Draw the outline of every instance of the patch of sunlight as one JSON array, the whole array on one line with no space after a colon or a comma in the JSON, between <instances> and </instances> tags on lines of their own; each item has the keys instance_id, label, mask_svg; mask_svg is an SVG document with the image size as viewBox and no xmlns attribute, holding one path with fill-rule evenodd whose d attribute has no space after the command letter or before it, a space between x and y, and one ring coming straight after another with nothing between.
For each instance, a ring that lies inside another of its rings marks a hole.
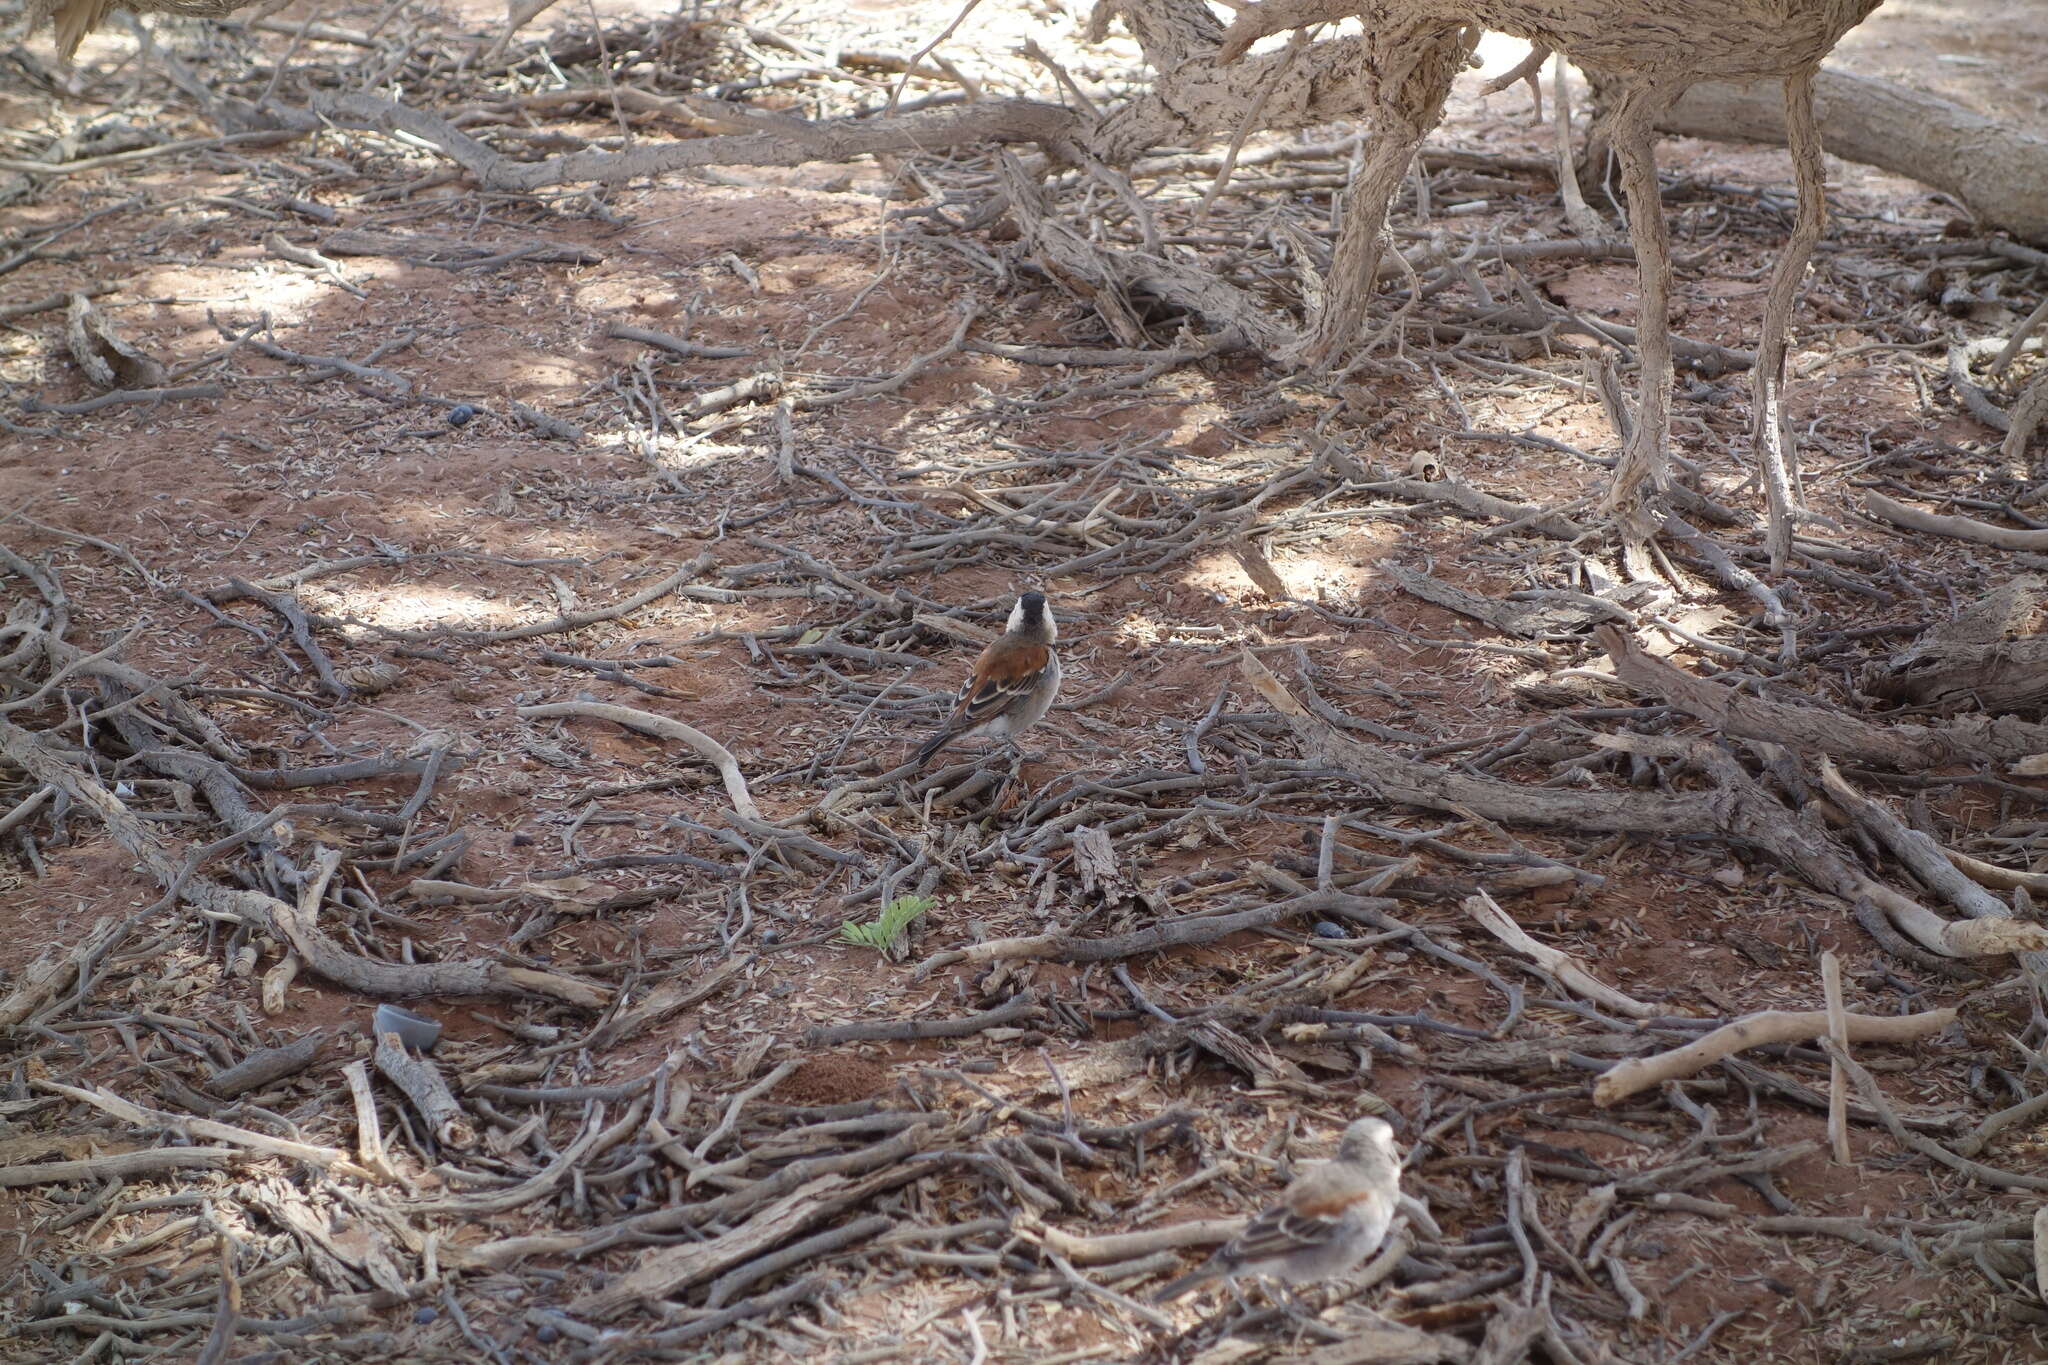
<instances>
[{"instance_id":1,"label":"patch of sunlight","mask_svg":"<svg viewBox=\"0 0 2048 1365\"><path fill-rule=\"evenodd\" d=\"M224 288L218 272L199 267L167 267L145 272L136 294L158 294L178 301L164 307L168 316L204 323L207 310L232 309L238 314L245 310L252 316L268 312L274 325L301 323L316 303L325 305L333 287L317 272L276 263L236 275L233 288ZM210 324L205 329L209 341L214 337Z\"/></svg>"},{"instance_id":2,"label":"patch of sunlight","mask_svg":"<svg viewBox=\"0 0 2048 1365\"><path fill-rule=\"evenodd\" d=\"M729 424L681 437L666 435L651 443L643 443L643 452L650 466L658 471L681 474L707 469L729 459L750 457L760 452L756 447L720 442L717 437L734 433L740 424Z\"/></svg>"},{"instance_id":3,"label":"patch of sunlight","mask_svg":"<svg viewBox=\"0 0 2048 1365\"><path fill-rule=\"evenodd\" d=\"M393 630L415 630L435 627L486 628L519 624L519 612L509 604L493 601L473 591L428 584L390 584L345 588L329 587L322 595L321 610Z\"/></svg>"},{"instance_id":4,"label":"patch of sunlight","mask_svg":"<svg viewBox=\"0 0 2048 1365\"><path fill-rule=\"evenodd\" d=\"M1475 53L1480 62L1479 76L1483 80L1490 80L1512 69L1529 55L1533 47L1528 41L1490 30L1483 34Z\"/></svg>"},{"instance_id":5,"label":"patch of sunlight","mask_svg":"<svg viewBox=\"0 0 2048 1365\"><path fill-rule=\"evenodd\" d=\"M1214 626L1168 620L1141 612L1130 612L1109 629L1121 643L1134 648L1179 647L1213 650L1263 642L1258 632L1248 626Z\"/></svg>"},{"instance_id":6,"label":"patch of sunlight","mask_svg":"<svg viewBox=\"0 0 2048 1365\"><path fill-rule=\"evenodd\" d=\"M1399 543L1401 528L1393 522L1355 523L1346 526L1340 538L1315 541L1300 547L1266 547L1266 556L1290 596L1309 601L1329 600L1336 602L1354 600L1378 578L1377 560ZM1261 598L1260 589L1230 552L1216 552L1194 560L1183 581L1192 587L1229 599Z\"/></svg>"},{"instance_id":7,"label":"patch of sunlight","mask_svg":"<svg viewBox=\"0 0 2048 1365\"><path fill-rule=\"evenodd\" d=\"M1361 562L1355 553L1342 553L1320 546L1311 551L1284 554L1273 560L1274 568L1294 596L1313 601L1324 596L1351 598L1378 576L1373 563ZM1390 544L1398 538L1398 532L1391 525L1372 529L1386 532L1386 540Z\"/></svg>"}]
</instances>

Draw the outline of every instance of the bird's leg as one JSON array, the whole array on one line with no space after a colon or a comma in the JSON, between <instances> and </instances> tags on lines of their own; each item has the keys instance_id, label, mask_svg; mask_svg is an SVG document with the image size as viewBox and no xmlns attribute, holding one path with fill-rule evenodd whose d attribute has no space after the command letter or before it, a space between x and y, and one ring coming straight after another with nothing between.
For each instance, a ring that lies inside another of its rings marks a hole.
<instances>
[{"instance_id":1,"label":"bird's leg","mask_svg":"<svg viewBox=\"0 0 2048 1365\"><path fill-rule=\"evenodd\" d=\"M1630 236L1637 255L1641 303L1638 324L1639 377L1637 410L1602 506L1618 525L1631 578L1653 580L1658 577L1650 566L1646 547L1663 522L1662 495L1668 480L1668 443L1673 376L1668 314L1671 264L1656 175L1653 122L1671 101L1671 93L1650 83L1632 83L1623 88L1610 125L1628 204Z\"/></svg>"},{"instance_id":2,"label":"bird's leg","mask_svg":"<svg viewBox=\"0 0 2048 1365\"><path fill-rule=\"evenodd\" d=\"M1813 69L1807 68L1785 80L1784 99L1787 138L1796 178L1798 198L1794 228L1776 268L1767 301L1752 380L1753 410L1753 443L1769 508L1766 542L1772 572L1782 572L1789 553L1796 510L1802 502L1796 452L1792 442L1783 394L1790 317L1814 249L1825 227L1826 211L1822 149L1813 109Z\"/></svg>"},{"instance_id":3,"label":"bird's leg","mask_svg":"<svg viewBox=\"0 0 2048 1365\"><path fill-rule=\"evenodd\" d=\"M1020 766L1025 763L1041 763L1047 760L1049 754L1042 752L1027 752L1023 750L1019 741L1013 738L1011 742L1017 756L1017 761Z\"/></svg>"},{"instance_id":4,"label":"bird's leg","mask_svg":"<svg viewBox=\"0 0 2048 1365\"><path fill-rule=\"evenodd\" d=\"M1024 757L1014 737L1006 737L1002 743L1008 771L1002 777L1002 799L998 803L1001 809L1008 809L1024 796L1030 793L1029 785L1024 779L1022 769ZM1012 796L1012 788L1017 795Z\"/></svg>"},{"instance_id":5,"label":"bird's leg","mask_svg":"<svg viewBox=\"0 0 2048 1365\"><path fill-rule=\"evenodd\" d=\"M1288 1317L1300 1323L1306 1323L1319 1320L1319 1316L1289 1285L1275 1280L1275 1286L1282 1308Z\"/></svg>"}]
</instances>

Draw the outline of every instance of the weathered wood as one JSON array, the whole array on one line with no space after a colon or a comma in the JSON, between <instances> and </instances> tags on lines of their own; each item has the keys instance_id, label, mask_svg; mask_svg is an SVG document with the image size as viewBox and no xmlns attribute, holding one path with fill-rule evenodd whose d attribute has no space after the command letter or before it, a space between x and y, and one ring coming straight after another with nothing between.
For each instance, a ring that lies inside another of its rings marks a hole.
<instances>
[{"instance_id":1,"label":"weathered wood","mask_svg":"<svg viewBox=\"0 0 2048 1365\"><path fill-rule=\"evenodd\" d=\"M888 1187L913 1179L914 1171L887 1170L859 1181L830 1174L790 1192L730 1231L706 1241L661 1248L643 1254L637 1267L570 1304L573 1312L601 1318L613 1317L641 1302L663 1299L752 1259L814 1225Z\"/></svg>"},{"instance_id":2,"label":"weathered wood","mask_svg":"<svg viewBox=\"0 0 2048 1365\"><path fill-rule=\"evenodd\" d=\"M2011 579L1949 621L1933 629L1887 660L1867 668L1861 681L1864 689L1877 696L1926 705L1962 707L1994 713L2022 710L2048 699L2048 634L2024 634L2048 605L2048 579L2025 574Z\"/></svg>"},{"instance_id":3,"label":"weathered wood","mask_svg":"<svg viewBox=\"0 0 2048 1365\"><path fill-rule=\"evenodd\" d=\"M1733 1021L1680 1048L1623 1062L1603 1073L1594 1087L1594 1102L1605 1107L1669 1079L1681 1079L1741 1050L1776 1043L1801 1042L1829 1036L1829 1013L1825 1009L1808 1011L1766 1011ZM1907 1042L1937 1034L1954 1022L1956 1010L1945 1008L1903 1016L1844 1015L1846 1035L1855 1042Z\"/></svg>"},{"instance_id":4,"label":"weathered wood","mask_svg":"<svg viewBox=\"0 0 2048 1365\"><path fill-rule=\"evenodd\" d=\"M131 1177L152 1176L181 1168L223 1168L242 1156L238 1149L225 1146L157 1148L127 1152L103 1153L83 1159L19 1164L0 1163L0 1188L17 1188L31 1185L127 1179Z\"/></svg>"},{"instance_id":5,"label":"weathered wood","mask_svg":"<svg viewBox=\"0 0 2048 1365\"><path fill-rule=\"evenodd\" d=\"M126 934L128 926L124 921L110 918L100 920L89 934L69 949L47 953L23 970L16 987L0 1000L0 1028L8 1028L22 1023L47 1006L77 981L79 975Z\"/></svg>"},{"instance_id":6,"label":"weathered wood","mask_svg":"<svg viewBox=\"0 0 2048 1365\"><path fill-rule=\"evenodd\" d=\"M1960 198L1982 221L2030 240L2048 241L2048 137L1989 119L1953 103L1894 83L1823 68L1814 81L1815 109L1821 139L1829 154L1913 179ZM1713 81L1695 85L1659 117L1658 127L1665 132L1716 140L1783 144L1787 136L1783 91L1775 84Z\"/></svg>"},{"instance_id":7,"label":"weathered wood","mask_svg":"<svg viewBox=\"0 0 2048 1365\"><path fill-rule=\"evenodd\" d=\"M0 751L44 783L57 787L106 825L117 844L134 856L161 886L176 889L181 899L206 911L239 920L287 940L312 971L348 987L379 997L490 995L544 995L588 1007L601 1007L609 997L604 988L560 974L477 959L414 964L386 962L349 951L318 927L316 913L254 890L229 887L202 875L192 875L168 854L159 838L99 781L67 762L34 733L0 717Z\"/></svg>"},{"instance_id":8,"label":"weathered wood","mask_svg":"<svg viewBox=\"0 0 2048 1365\"><path fill-rule=\"evenodd\" d=\"M1247 652L1240 656L1240 671L1286 720L1314 761L1354 773L1384 800L1511 824L1668 837L1695 837L1708 832L1766 849L1815 887L1853 903L1867 899L1879 905L1896 924L1929 951L1946 956L1975 956L2048 948L2048 930L2007 920L1948 921L1912 899L1872 879L1837 845L1812 805L1794 812L1715 746L1629 735L1598 735L1594 741L1611 748L1682 758L1704 768L1716 783L1714 791L1661 795L1632 791L1569 791L1529 787L1418 762L1359 743L1302 707L1265 665Z\"/></svg>"},{"instance_id":9,"label":"weathered wood","mask_svg":"<svg viewBox=\"0 0 2048 1365\"><path fill-rule=\"evenodd\" d=\"M2048 726L2012 717L1963 717L1940 726L1913 723L1881 724L1819 704L1796 705L1753 697L1728 686L1703 680L1636 647L1626 634L1609 626L1594 633L1615 664L1617 678L1631 687L1672 704L1730 737L1764 740L1784 745L1805 756L1825 754L1912 773L1961 760L1997 764L2016 762L2048 751Z\"/></svg>"},{"instance_id":10,"label":"weathered wood","mask_svg":"<svg viewBox=\"0 0 2048 1365\"><path fill-rule=\"evenodd\" d=\"M407 1050L395 1034L382 1034L377 1037L374 1060L379 1071L404 1093L439 1142L450 1147L465 1149L475 1144L475 1129L438 1070L425 1058Z\"/></svg>"},{"instance_id":11,"label":"weathered wood","mask_svg":"<svg viewBox=\"0 0 2048 1365\"><path fill-rule=\"evenodd\" d=\"M316 1059L325 1041L324 1033L314 1032L290 1044L258 1051L234 1066L218 1070L207 1083L206 1089L223 1098L232 1098L302 1071Z\"/></svg>"}]
</instances>

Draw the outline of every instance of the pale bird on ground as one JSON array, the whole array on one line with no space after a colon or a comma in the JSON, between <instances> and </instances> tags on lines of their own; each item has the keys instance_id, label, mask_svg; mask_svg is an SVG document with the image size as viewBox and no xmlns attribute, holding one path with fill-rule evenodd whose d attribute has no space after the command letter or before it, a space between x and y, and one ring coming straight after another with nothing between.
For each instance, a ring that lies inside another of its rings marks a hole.
<instances>
[{"instance_id":1,"label":"pale bird on ground","mask_svg":"<svg viewBox=\"0 0 2048 1365\"><path fill-rule=\"evenodd\" d=\"M1344 1275L1379 1250L1398 1212L1421 1208L1400 1192L1401 1163L1390 1124L1375 1116L1354 1120L1344 1131L1335 1155L1308 1168L1286 1187L1279 1199L1212 1255L1203 1266L1167 1285L1154 1302L1171 1300L1212 1279L1261 1276L1277 1280L1288 1289Z\"/></svg>"}]
</instances>

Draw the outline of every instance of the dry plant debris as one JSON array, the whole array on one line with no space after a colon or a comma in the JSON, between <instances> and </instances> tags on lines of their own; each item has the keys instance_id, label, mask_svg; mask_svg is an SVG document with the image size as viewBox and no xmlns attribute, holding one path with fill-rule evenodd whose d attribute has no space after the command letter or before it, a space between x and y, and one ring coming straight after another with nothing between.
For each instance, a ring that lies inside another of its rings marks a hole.
<instances>
[{"instance_id":1,"label":"dry plant debris","mask_svg":"<svg viewBox=\"0 0 2048 1365\"><path fill-rule=\"evenodd\" d=\"M1493 82L1442 80L1445 124L1415 159L1361 130L1363 36L1276 39L1219 68L1223 24L1182 2L1075 10L984 6L560 9L362 5L117 24L89 4L58 17L75 67L14 48L0 92L0 592L0 1233L0 1358L23 1359L1563 1362L2029 1360L2042 1357L2048 953L2048 604L2042 253L2017 188L1922 171L1986 219L1867 168L1837 164L1778 399L1807 454L1806 519L1773 543L1756 524L1747 397L1771 257L1815 227L1784 154L1682 142L1632 195L1669 216L1676 479L1643 577L1618 560L1598 504L1637 420L1625 388L1645 351L1619 183L1558 181L1571 100L1535 51L1479 47ZM1392 1117L1430 1215L1301 1313L1262 1298L1149 1302L1363 1112ZM1068 690L1020 763L906 760L1022 586L1060 611ZM2028 105L1998 78L2048 61L2017 0L1985 21L2009 67L1933 69L1924 19L1878 11L1819 84L1917 75L2029 156ZM1276 366L1302 345L1362 176L1392 208L1339 373ZM425 1053L371 1022L381 1001L440 1025ZM1652 115L1669 124L1734 97L1712 86ZM1241 26L1350 11L1268 3Z\"/></svg>"}]
</instances>

